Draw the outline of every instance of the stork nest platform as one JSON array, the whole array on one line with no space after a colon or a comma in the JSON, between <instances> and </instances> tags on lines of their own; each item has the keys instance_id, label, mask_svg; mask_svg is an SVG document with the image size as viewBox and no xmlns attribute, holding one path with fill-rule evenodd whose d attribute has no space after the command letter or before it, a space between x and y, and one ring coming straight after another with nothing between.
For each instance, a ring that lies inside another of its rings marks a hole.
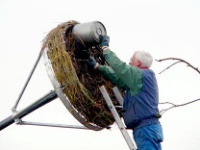
<instances>
[{"instance_id":1,"label":"stork nest platform","mask_svg":"<svg viewBox=\"0 0 200 150\"><path fill-rule=\"evenodd\" d=\"M98 70L95 70L89 67L87 62L89 57L88 52L96 59L99 64L106 65L103 55L102 49L98 45L92 47L85 50L80 50L77 48L77 44L75 40L75 35L71 32L74 25L79 23L75 21L69 21L62 23L48 33L43 43L43 47L42 47L46 59L45 63L49 64L47 68L48 68L48 72L51 72L50 77L56 91L58 91L58 95L69 111L71 113L85 126L91 129L98 130L105 128L109 128L115 121L99 89L100 86L104 85L112 100L115 105L119 105L118 101L114 95L112 89L114 85L102 76Z\"/></svg>"}]
</instances>

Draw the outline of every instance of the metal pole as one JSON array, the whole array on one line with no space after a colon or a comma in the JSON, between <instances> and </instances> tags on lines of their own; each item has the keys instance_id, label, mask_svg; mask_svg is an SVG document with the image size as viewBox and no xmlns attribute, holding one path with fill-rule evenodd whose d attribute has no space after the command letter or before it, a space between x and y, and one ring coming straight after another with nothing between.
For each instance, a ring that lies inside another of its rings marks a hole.
<instances>
[{"instance_id":1,"label":"metal pole","mask_svg":"<svg viewBox=\"0 0 200 150\"><path fill-rule=\"evenodd\" d=\"M89 130L89 129L83 126L73 125L58 124L52 123L46 123L34 122L22 121L22 120L17 124L22 125L32 125L37 126L52 127L66 128L77 129L85 129Z\"/></svg>"},{"instance_id":2,"label":"metal pole","mask_svg":"<svg viewBox=\"0 0 200 150\"><path fill-rule=\"evenodd\" d=\"M25 116L44 105L50 102L58 97L55 91L50 91L49 93L45 95L41 98L33 103L27 107L20 111L15 113L15 114L10 116L6 118L0 122L0 131L10 125L14 123L16 119L20 119Z\"/></svg>"},{"instance_id":3,"label":"metal pole","mask_svg":"<svg viewBox=\"0 0 200 150\"><path fill-rule=\"evenodd\" d=\"M30 80L39 62L42 55L42 52L44 51L40 51L39 55L30 73L27 80L26 81L23 88L22 89L21 93L20 93L18 98L13 108L12 109L13 112L15 112L21 98Z\"/></svg>"}]
</instances>

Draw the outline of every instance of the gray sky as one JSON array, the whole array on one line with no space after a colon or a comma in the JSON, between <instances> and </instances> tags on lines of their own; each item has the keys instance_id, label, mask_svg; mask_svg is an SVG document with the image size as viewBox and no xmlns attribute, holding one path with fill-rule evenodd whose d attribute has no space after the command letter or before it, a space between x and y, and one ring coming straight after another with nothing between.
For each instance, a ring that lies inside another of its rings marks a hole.
<instances>
[{"instance_id":1,"label":"gray sky","mask_svg":"<svg viewBox=\"0 0 200 150\"><path fill-rule=\"evenodd\" d=\"M166 1L162 0L124 0L123 2L119 0L111 1L103 0L99 1L89 0L75 0L71 1L65 0L31 0L0 0L0 66L1 70L0 79L1 86L0 87L1 94L0 107L0 121L12 114L11 110L35 62L41 47L43 38L47 35L49 31L61 23L70 20L76 20L82 23L96 20L100 21L104 24L111 39L110 48L124 61L128 62L132 54L136 50L147 50L157 59L169 57L178 57L186 60L196 67L200 66L199 58L200 42L200 2L196 0L170 0ZM72 149L76 150L80 149L97 150L107 149L124 150L128 148L116 124L113 125L111 130L94 131L82 130L53 128L30 126L21 126L13 124L0 132L0 150L12 150L16 149L25 150L52 150L56 148L60 150ZM200 116L200 101L186 106L170 110L164 114L160 120L162 124L164 132L164 141L162 145L164 150L198 150L200 146ZM157 76L160 89L160 102L168 101L177 104L184 103L199 98L200 74L183 64L179 64L168 70L162 74L157 73L172 63L173 61L159 63L155 61L151 69L154 69ZM73 125L80 125L68 112L58 98L54 101L22 119L28 121L59 123ZM41 60L21 101L18 109L22 109L53 89ZM160 109L168 107L167 105L159 105ZM131 138L133 134L129 131Z\"/></svg>"}]
</instances>

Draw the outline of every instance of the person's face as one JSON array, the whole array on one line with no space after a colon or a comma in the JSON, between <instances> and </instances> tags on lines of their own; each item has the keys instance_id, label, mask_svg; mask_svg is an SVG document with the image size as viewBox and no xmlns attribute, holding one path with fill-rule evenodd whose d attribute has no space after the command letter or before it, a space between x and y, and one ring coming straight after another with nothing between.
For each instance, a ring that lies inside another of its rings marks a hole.
<instances>
[{"instance_id":1,"label":"person's face","mask_svg":"<svg viewBox=\"0 0 200 150\"><path fill-rule=\"evenodd\" d=\"M137 67L140 67L141 64L139 60L137 60L135 54L131 57L129 64L129 65Z\"/></svg>"}]
</instances>

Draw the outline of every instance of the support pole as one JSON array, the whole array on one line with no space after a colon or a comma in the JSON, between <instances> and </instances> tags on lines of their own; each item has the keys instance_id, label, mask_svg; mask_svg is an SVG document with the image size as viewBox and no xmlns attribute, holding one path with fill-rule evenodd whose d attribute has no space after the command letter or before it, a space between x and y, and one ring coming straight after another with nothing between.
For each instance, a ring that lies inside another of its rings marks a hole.
<instances>
[{"instance_id":1,"label":"support pole","mask_svg":"<svg viewBox=\"0 0 200 150\"><path fill-rule=\"evenodd\" d=\"M41 98L30 105L22 110L17 112L13 115L10 116L6 118L0 122L0 131L10 125L14 123L16 119L20 119L25 116L39 108L50 102L58 97L55 91L53 91L49 92L49 93L45 95Z\"/></svg>"},{"instance_id":2,"label":"support pole","mask_svg":"<svg viewBox=\"0 0 200 150\"><path fill-rule=\"evenodd\" d=\"M19 96L13 108L12 109L13 112L15 112L21 98L24 93L29 82L38 64L42 55L42 52L44 51L40 51L39 55L30 73L27 80L26 81L24 86L20 94L19 95Z\"/></svg>"},{"instance_id":3,"label":"support pole","mask_svg":"<svg viewBox=\"0 0 200 150\"><path fill-rule=\"evenodd\" d=\"M20 120L18 124L21 125L32 125L37 126L52 127L66 128L77 129L84 129L89 130L89 129L83 126L73 125L58 124L52 123L47 123L33 122L24 121Z\"/></svg>"}]
</instances>

